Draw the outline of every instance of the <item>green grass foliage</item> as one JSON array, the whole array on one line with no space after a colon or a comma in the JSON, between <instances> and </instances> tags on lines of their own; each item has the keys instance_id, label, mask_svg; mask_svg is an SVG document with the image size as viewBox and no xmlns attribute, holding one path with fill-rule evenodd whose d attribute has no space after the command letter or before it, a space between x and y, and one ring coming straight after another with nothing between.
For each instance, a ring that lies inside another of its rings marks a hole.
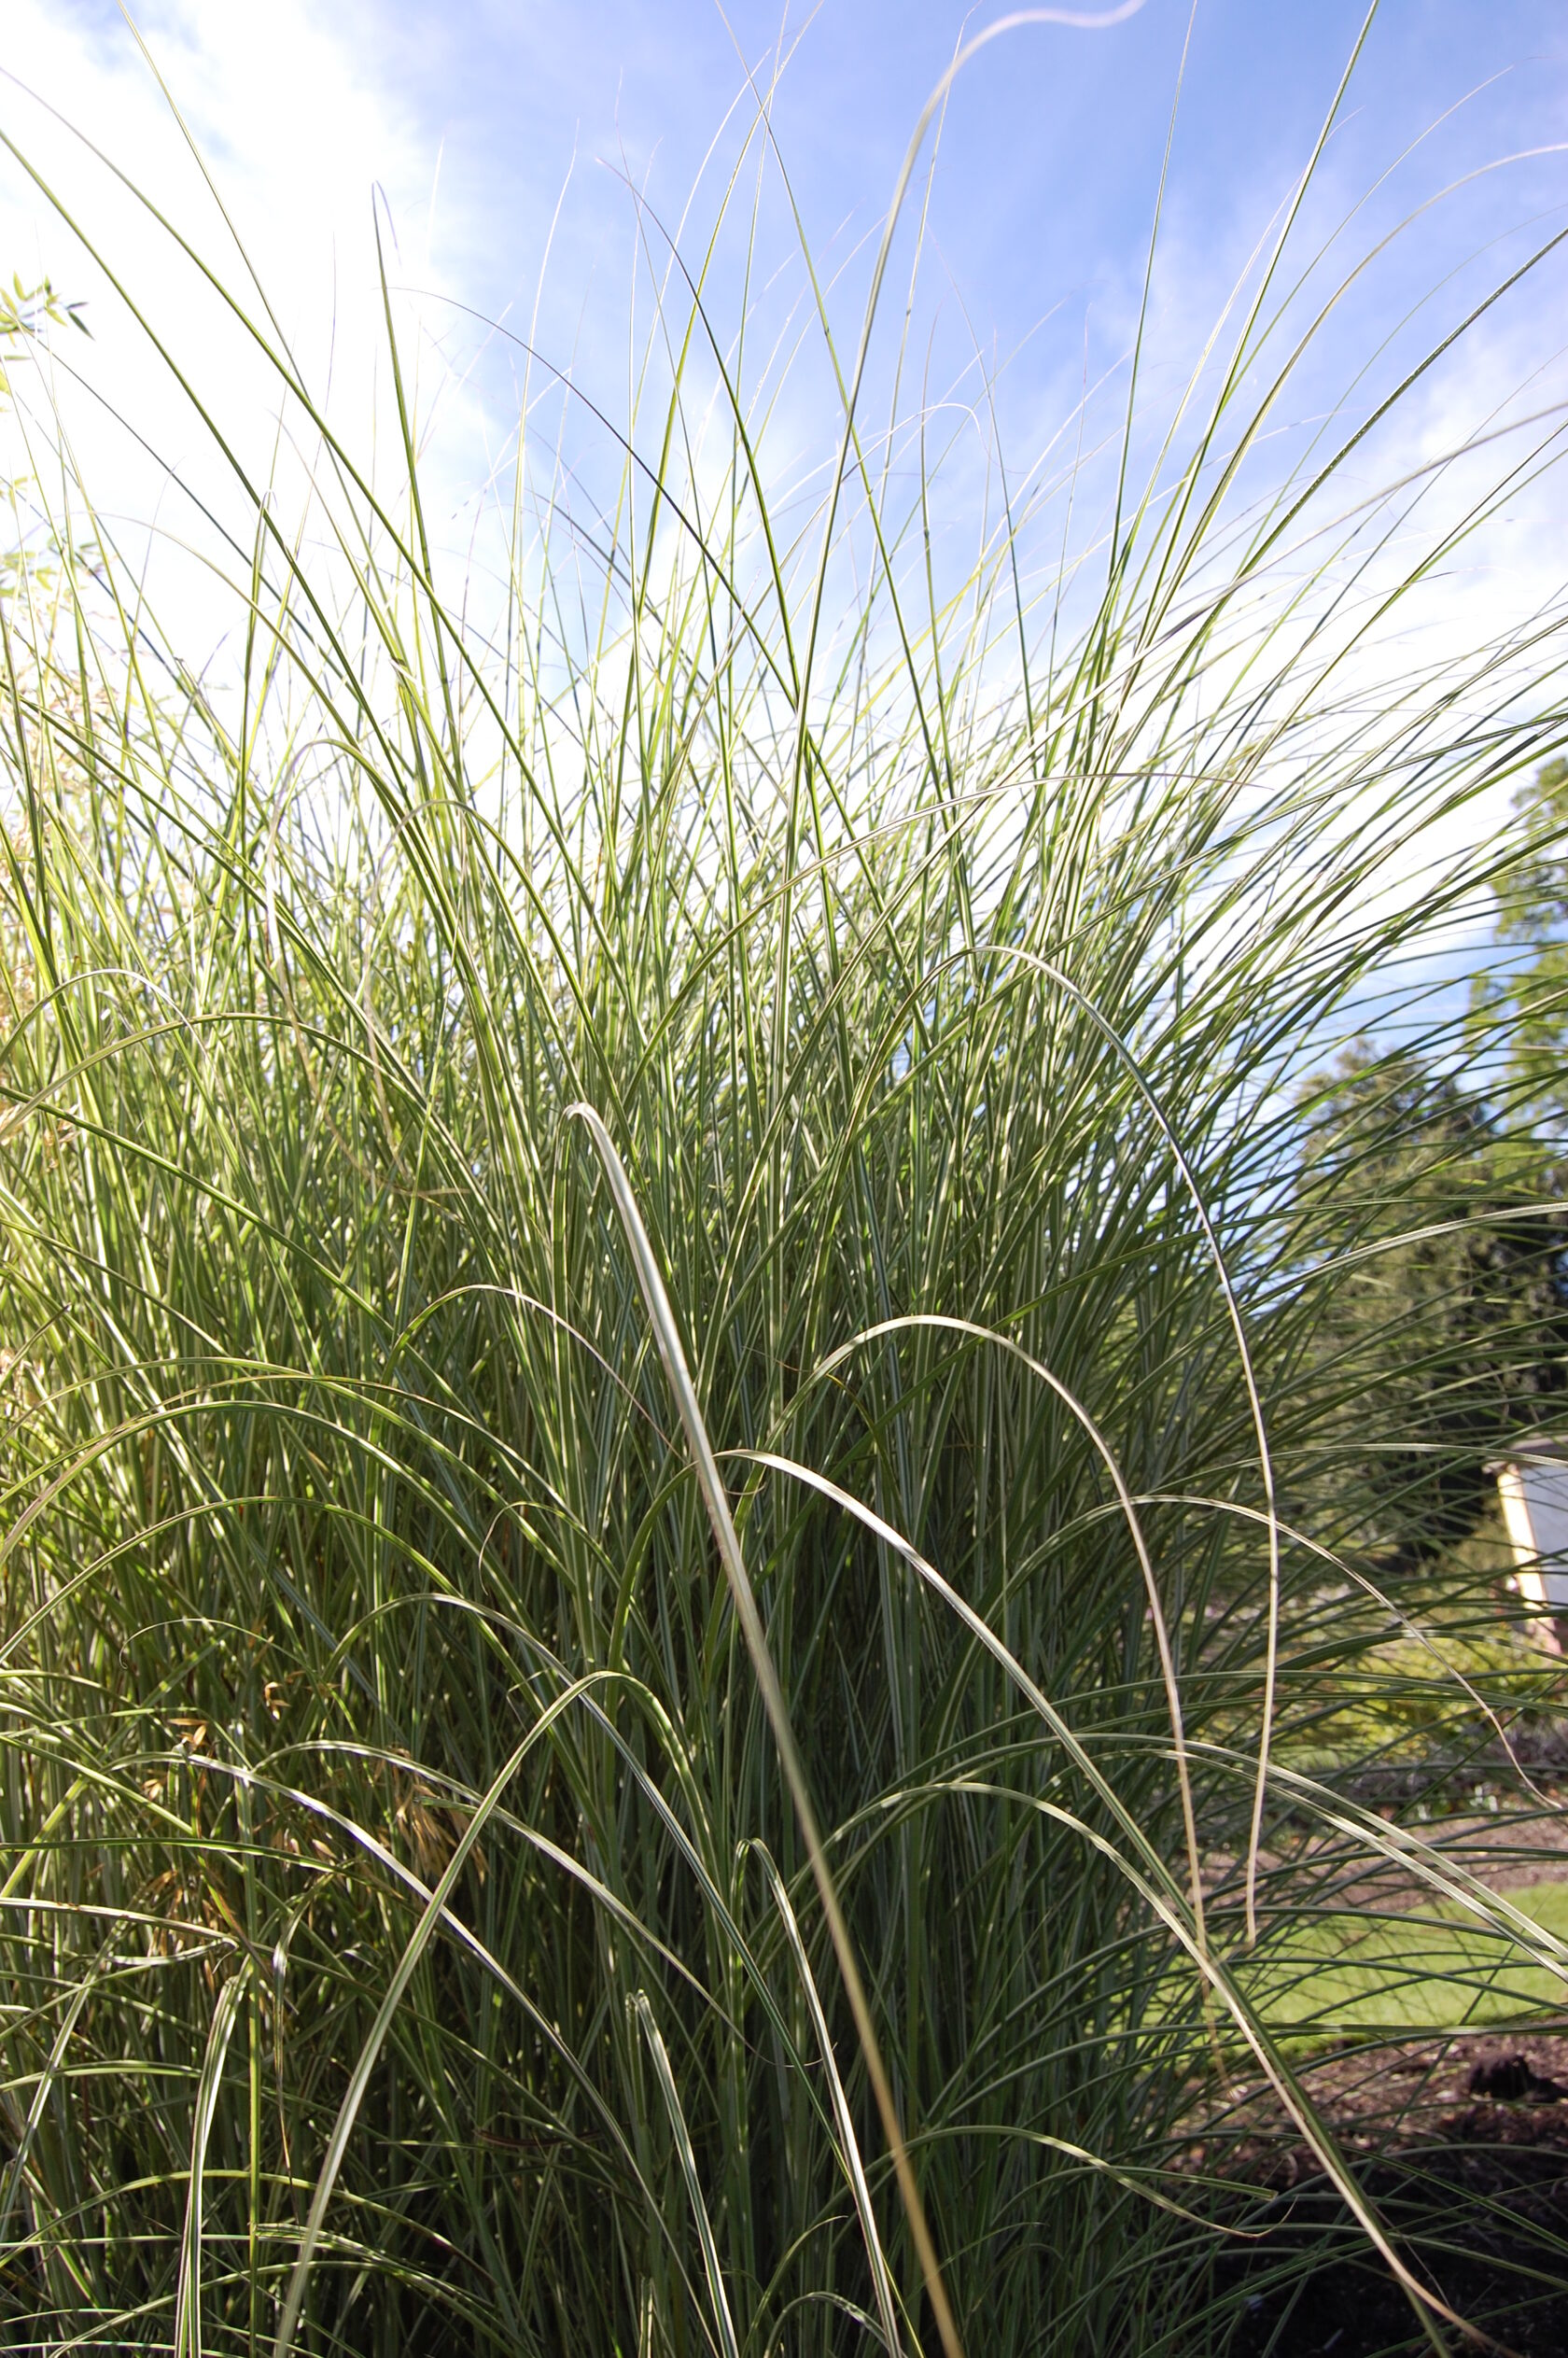
<instances>
[{"instance_id":1,"label":"green grass foliage","mask_svg":"<svg viewBox=\"0 0 1568 2358\"><path fill-rule=\"evenodd\" d=\"M211 576L225 659L199 681L73 481L47 565L14 564L3 605L7 946L0 1279L5 1349L0 1694L0 2338L11 2351L655 2353L1217 2351L1229 2330L1201 2181L1177 2169L1211 2057L1240 2040L1374 2239L1381 2233L1257 1996L1255 1959L1392 1852L1394 1832L1309 1774L1337 1678L1404 1625L1323 1517L1347 1418L1315 1336L1337 1279L1288 1216L1298 1079L1364 1018L1350 1003L1477 889L1458 841L1467 807L1550 751L1556 625L1411 654L1428 583L1516 484L1515 442L1456 522L1380 431L1376 386L1271 476L1258 456L1294 381L1300 231L1290 216L1226 320L1163 451L1139 438L1067 583L1023 565L1008 494L899 463L840 409L813 479L770 492L764 414L777 388L743 337L710 342L704 258L668 275L605 496L521 456L506 560L466 593L432 545L406 380L402 480L330 431L260 306L244 315L315 477L308 532L234 459L228 495L249 522ZM973 494L976 560L948 583L925 525ZM1565 1955L1555 1916L1528 1951L1544 1993ZM1432 1851L1436 1902L1487 1894ZM1367 505L1369 452L1405 486Z\"/></svg>"}]
</instances>

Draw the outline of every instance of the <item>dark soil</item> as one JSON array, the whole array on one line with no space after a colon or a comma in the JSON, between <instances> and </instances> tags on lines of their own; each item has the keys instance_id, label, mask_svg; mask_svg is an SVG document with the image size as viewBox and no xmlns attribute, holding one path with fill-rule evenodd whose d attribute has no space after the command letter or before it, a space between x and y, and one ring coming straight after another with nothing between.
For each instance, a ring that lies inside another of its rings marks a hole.
<instances>
[{"instance_id":1,"label":"dark soil","mask_svg":"<svg viewBox=\"0 0 1568 2358\"><path fill-rule=\"evenodd\" d=\"M1492 2041L1380 2059L1389 2081L1416 2078L1423 2093L1463 2089L1458 2107L1434 2117L1432 2105L1400 2096L1372 2128L1373 2077L1362 2057L1351 2101L1327 2105L1362 2184L1407 2266L1481 2337L1473 2343L1446 2327L1447 2346L1505 2349L1523 2358L1568 2358L1568 2041ZM1407 2297L1366 2241L1309 2154L1292 2151L1260 2174L1278 2189L1273 2203L1247 2223L1263 2235L1239 2250L1224 2270L1242 2312L1226 2358L1383 2358L1431 2351Z\"/></svg>"}]
</instances>

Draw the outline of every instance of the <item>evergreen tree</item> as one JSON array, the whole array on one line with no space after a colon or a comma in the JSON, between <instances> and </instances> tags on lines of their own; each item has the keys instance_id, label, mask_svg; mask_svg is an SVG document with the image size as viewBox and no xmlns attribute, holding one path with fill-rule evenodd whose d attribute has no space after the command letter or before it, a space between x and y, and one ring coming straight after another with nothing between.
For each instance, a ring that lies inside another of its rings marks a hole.
<instances>
[{"instance_id":1,"label":"evergreen tree","mask_svg":"<svg viewBox=\"0 0 1568 2358\"><path fill-rule=\"evenodd\" d=\"M1568 1148L1568 759L1559 758L1542 766L1515 797L1515 815L1523 835L1523 854L1494 890L1499 938L1523 954L1477 982L1475 994L1477 1024L1505 1020L1510 1032L1509 1081L1521 1105L1561 1157Z\"/></svg>"},{"instance_id":2,"label":"evergreen tree","mask_svg":"<svg viewBox=\"0 0 1568 2358\"><path fill-rule=\"evenodd\" d=\"M1559 1172L1532 1140L1506 1132L1477 1096L1408 1047L1379 1055L1361 1043L1305 1092L1306 1136L1294 1204L1310 1283L1332 1283L1332 1301L1315 1342L1309 1389L1328 1407L1333 1443L1308 1475L1318 1516L1343 1538L1409 1568L1462 1540L1479 1522L1492 1496L1489 1463L1517 1436L1568 1413L1568 1216Z\"/></svg>"}]
</instances>

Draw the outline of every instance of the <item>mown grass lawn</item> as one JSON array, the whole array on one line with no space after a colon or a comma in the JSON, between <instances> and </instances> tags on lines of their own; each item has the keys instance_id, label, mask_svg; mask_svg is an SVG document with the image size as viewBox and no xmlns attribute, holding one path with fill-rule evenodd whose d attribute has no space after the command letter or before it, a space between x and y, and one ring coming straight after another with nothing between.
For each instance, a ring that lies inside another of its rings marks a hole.
<instances>
[{"instance_id":1,"label":"mown grass lawn","mask_svg":"<svg viewBox=\"0 0 1568 2358\"><path fill-rule=\"evenodd\" d=\"M1243 1980L1268 2028L1277 2033L1422 2032L1561 2016L1568 2010L1568 1964L1557 1971L1543 1958L1554 1940L1568 1944L1568 1880L1551 1878L1507 1893L1508 1902L1549 1937L1538 1949L1481 1926L1457 1903L1445 1902L1402 1914L1341 1913L1298 1921Z\"/></svg>"}]
</instances>

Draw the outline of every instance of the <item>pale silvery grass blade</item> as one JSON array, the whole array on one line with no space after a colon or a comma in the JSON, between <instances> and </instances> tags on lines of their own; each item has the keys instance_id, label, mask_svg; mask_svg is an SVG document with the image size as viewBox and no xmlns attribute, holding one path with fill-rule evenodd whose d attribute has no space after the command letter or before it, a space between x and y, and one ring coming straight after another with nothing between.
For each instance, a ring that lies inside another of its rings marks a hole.
<instances>
[{"instance_id":1,"label":"pale silvery grass blade","mask_svg":"<svg viewBox=\"0 0 1568 2358\"><path fill-rule=\"evenodd\" d=\"M630 1245L648 1314L693 1457L707 1510L808 1855L933 2312L948 2358L961 2358L962 2347L945 2287L847 1924L842 1913L812 1800L714 1453L690 1376L681 1338L623 1163L596 1110L581 1102L567 1109L568 1116L584 1122L601 1160Z\"/></svg>"}]
</instances>

